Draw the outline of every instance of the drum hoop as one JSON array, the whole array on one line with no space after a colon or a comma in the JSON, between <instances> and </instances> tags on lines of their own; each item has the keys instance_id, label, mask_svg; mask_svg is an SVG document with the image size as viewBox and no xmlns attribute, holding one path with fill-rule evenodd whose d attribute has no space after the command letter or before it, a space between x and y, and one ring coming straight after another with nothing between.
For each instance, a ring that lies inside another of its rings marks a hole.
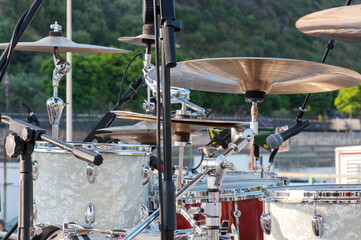
<instances>
[{"instance_id":1,"label":"drum hoop","mask_svg":"<svg viewBox=\"0 0 361 240\"><path fill-rule=\"evenodd\" d=\"M93 143L86 143L72 142L71 145L85 148L100 153L105 154L110 153L108 154L129 155L151 155L152 153L150 145L118 144ZM37 142L33 152L39 152L44 153L48 152L57 153L68 153L68 151L62 149L45 142Z\"/></svg>"},{"instance_id":2,"label":"drum hoop","mask_svg":"<svg viewBox=\"0 0 361 240\"><path fill-rule=\"evenodd\" d=\"M260 195L262 190L263 189L267 187L273 186L277 187L278 186L283 186L283 181L275 183L269 184L265 186L259 186L247 188L237 189L224 189L220 191L220 193L219 198L221 202L235 201L239 201L259 198ZM208 195L207 191L200 191L196 192L190 192L185 196L183 200L184 200L185 204L199 204L208 200Z\"/></svg>"},{"instance_id":3,"label":"drum hoop","mask_svg":"<svg viewBox=\"0 0 361 240\"><path fill-rule=\"evenodd\" d=\"M341 203L339 204L348 203L352 203L361 204L361 189L357 190L356 189L352 190L307 190L289 191L291 190L281 191L276 190L274 191L268 189L264 189L260 197L260 200L265 201L283 203L315 203L313 202L320 203Z\"/></svg>"}]
</instances>

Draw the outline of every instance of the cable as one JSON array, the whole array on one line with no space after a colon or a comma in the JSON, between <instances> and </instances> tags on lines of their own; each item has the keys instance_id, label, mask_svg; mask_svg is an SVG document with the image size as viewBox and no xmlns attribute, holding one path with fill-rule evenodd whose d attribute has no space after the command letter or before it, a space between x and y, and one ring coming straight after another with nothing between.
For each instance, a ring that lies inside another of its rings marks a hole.
<instances>
[{"instance_id":1,"label":"cable","mask_svg":"<svg viewBox=\"0 0 361 240\"><path fill-rule=\"evenodd\" d=\"M0 69L1 73L0 78L0 82L1 82L5 74L7 68L10 61L11 56L16 46L24 32L32 20L42 4L44 0L35 0L31 6L24 12L18 21L15 27L13 32L12 37L7 48L6 49L2 54L0 58Z\"/></svg>"},{"instance_id":2,"label":"cable","mask_svg":"<svg viewBox=\"0 0 361 240\"><path fill-rule=\"evenodd\" d=\"M124 73L123 73L121 85L120 89L117 103L115 105L112 110L116 110L119 106L120 101L122 96L122 93L126 77L126 76L128 69L132 63L135 59L137 57L141 55L144 55L144 52L139 52L141 53L137 53L130 61L125 69Z\"/></svg>"}]
</instances>

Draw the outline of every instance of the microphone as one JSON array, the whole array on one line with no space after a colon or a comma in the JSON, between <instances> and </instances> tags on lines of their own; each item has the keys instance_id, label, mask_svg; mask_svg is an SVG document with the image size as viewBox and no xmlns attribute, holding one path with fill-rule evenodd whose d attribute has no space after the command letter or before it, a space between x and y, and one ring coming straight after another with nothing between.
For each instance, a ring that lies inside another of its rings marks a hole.
<instances>
[{"instance_id":1,"label":"microphone","mask_svg":"<svg viewBox=\"0 0 361 240\"><path fill-rule=\"evenodd\" d=\"M27 121L29 123L33 123L33 122L37 125L35 126L40 126L40 123L34 112L30 109L30 107L23 103L22 104L22 105L25 111L28 112Z\"/></svg>"},{"instance_id":2,"label":"microphone","mask_svg":"<svg viewBox=\"0 0 361 240\"><path fill-rule=\"evenodd\" d=\"M272 149L277 149L281 146L283 142L291 137L296 135L302 131L309 126L310 126L310 122L308 120L304 120L292 126L287 130L277 134L272 134L267 137L266 141L268 146Z\"/></svg>"},{"instance_id":3,"label":"microphone","mask_svg":"<svg viewBox=\"0 0 361 240\"><path fill-rule=\"evenodd\" d=\"M136 79L130 84L128 89L119 100L117 106L118 107L123 103L128 100L130 99L134 100L138 97L136 93L135 92L139 87L143 81L143 76L141 77L139 77Z\"/></svg>"}]
</instances>

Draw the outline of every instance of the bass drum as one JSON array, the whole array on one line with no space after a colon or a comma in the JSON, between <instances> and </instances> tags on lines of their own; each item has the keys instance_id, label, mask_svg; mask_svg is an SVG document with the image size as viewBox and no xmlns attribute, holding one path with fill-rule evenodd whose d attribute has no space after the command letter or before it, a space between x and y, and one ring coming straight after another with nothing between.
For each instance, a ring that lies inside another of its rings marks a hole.
<instances>
[{"instance_id":1,"label":"bass drum","mask_svg":"<svg viewBox=\"0 0 361 240\"><path fill-rule=\"evenodd\" d=\"M150 160L150 147L146 145L133 145L82 143L72 143L97 152L103 155L103 164L99 166L90 165L77 159L69 152L45 143L40 143L35 147L33 156L34 216L34 224L55 225L62 226L64 222L74 222L80 225L92 225L101 229L130 229L140 221L142 206L148 206L148 190L147 179L143 177Z\"/></svg>"},{"instance_id":2,"label":"bass drum","mask_svg":"<svg viewBox=\"0 0 361 240\"><path fill-rule=\"evenodd\" d=\"M264 189L260 198L263 202L264 206L264 211L260 219L265 233L264 238L268 240L274 239L279 240L286 239L290 240L294 239L301 240L314 240L325 239L329 240L348 239L360 239L361 233L361 228L357 222L361 217L360 203L361 191L361 185L357 184L340 185L335 184L325 185L288 186L276 188L271 187Z\"/></svg>"},{"instance_id":3,"label":"bass drum","mask_svg":"<svg viewBox=\"0 0 361 240\"><path fill-rule=\"evenodd\" d=\"M278 178L275 178L275 173L244 172L237 171L227 171L227 172L222 183L221 190L219 195L222 207L221 218L221 223L224 221L228 221L229 225L229 231L231 233L232 225L239 234L239 240L259 240L263 239L263 234L259 220L262 213L262 204L258 199L262 189L271 186L280 186L284 185L284 181ZM207 181L205 180L199 183L189 192L184 196L182 200L187 210L192 207L199 207L202 202L208 202ZM178 214L177 217L177 229L188 229L192 227L182 215ZM196 221L202 221L204 218L202 214L198 214L193 216Z\"/></svg>"}]
</instances>

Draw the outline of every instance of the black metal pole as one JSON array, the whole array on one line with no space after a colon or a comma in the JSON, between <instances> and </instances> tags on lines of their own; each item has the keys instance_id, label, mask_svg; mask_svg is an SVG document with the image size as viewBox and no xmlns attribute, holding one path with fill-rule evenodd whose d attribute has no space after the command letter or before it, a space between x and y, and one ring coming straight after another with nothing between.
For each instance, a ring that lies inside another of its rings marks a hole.
<instances>
[{"instance_id":1,"label":"black metal pole","mask_svg":"<svg viewBox=\"0 0 361 240\"><path fill-rule=\"evenodd\" d=\"M158 7L158 0L153 0L154 25L155 39L155 59L156 71L157 93L156 109L157 121L157 154L158 162L157 160L158 172L159 197L161 222L160 229L163 234L164 230L162 222L164 221L163 200L163 190L162 192L163 185L161 160L162 160L161 136L161 124L162 110L160 89L161 83L160 71L159 58L160 60L159 53L160 48L159 43L159 22L158 18L159 14Z\"/></svg>"},{"instance_id":2,"label":"black metal pole","mask_svg":"<svg viewBox=\"0 0 361 240\"><path fill-rule=\"evenodd\" d=\"M174 239L175 221L175 188L174 183L172 178L173 172L172 154L171 123L171 115L170 92L170 69L166 66L165 62L164 51L163 47L162 62L162 84L163 116L163 142L164 150L163 148L164 170L164 183L162 187L163 201L163 205L161 209L163 213L164 217L162 224L164 230L162 239L168 239L166 240Z\"/></svg>"},{"instance_id":3,"label":"black metal pole","mask_svg":"<svg viewBox=\"0 0 361 240\"><path fill-rule=\"evenodd\" d=\"M33 151L34 147L34 141L24 142L24 150L20 156L20 170L19 193L19 198L18 221L18 240L31 240L31 229L33 225L33 189L32 168L31 155Z\"/></svg>"},{"instance_id":4,"label":"black metal pole","mask_svg":"<svg viewBox=\"0 0 361 240\"><path fill-rule=\"evenodd\" d=\"M161 219L163 229L162 234L162 239L173 240L174 238L174 231L176 227L175 194L175 186L172 178L173 172L172 156L171 121L171 112L170 89L170 69L177 65L175 39L174 32L180 30L180 24L175 21L175 15L174 0L160 0L160 13L162 37L162 83L163 123L163 138L164 178L164 183L162 187L163 204L162 204L161 208L163 219Z\"/></svg>"}]
</instances>

